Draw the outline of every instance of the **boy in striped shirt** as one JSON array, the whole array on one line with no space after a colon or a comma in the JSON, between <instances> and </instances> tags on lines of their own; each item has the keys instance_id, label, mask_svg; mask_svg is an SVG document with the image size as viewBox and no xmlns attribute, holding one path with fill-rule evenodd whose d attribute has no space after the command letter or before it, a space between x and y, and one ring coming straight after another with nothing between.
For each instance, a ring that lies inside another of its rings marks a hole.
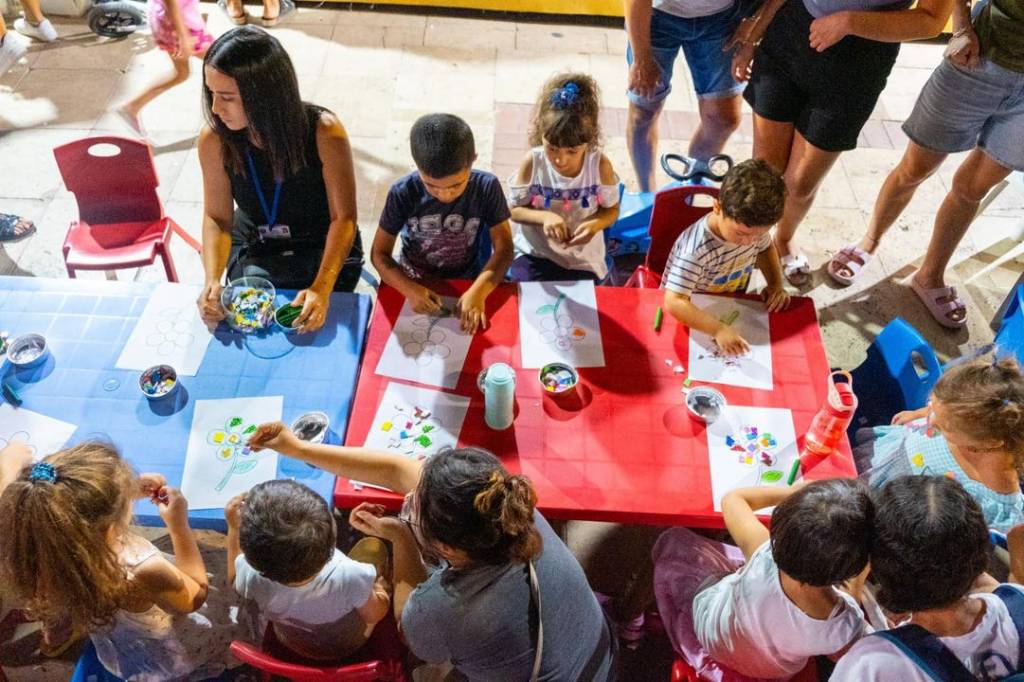
<instances>
[{"instance_id":1,"label":"boy in striped shirt","mask_svg":"<svg viewBox=\"0 0 1024 682\"><path fill-rule=\"evenodd\" d=\"M790 297L783 287L783 273L779 255L768 231L782 216L786 193L783 177L763 161L752 159L737 164L725 176L711 212L682 232L672 247L662 279L662 287L666 289L664 308L683 324L711 335L723 352L734 356L749 351L749 345L733 328L697 307L691 300L692 293L745 293L755 265L764 274L767 284L762 296L770 313L788 307Z\"/></svg>"}]
</instances>

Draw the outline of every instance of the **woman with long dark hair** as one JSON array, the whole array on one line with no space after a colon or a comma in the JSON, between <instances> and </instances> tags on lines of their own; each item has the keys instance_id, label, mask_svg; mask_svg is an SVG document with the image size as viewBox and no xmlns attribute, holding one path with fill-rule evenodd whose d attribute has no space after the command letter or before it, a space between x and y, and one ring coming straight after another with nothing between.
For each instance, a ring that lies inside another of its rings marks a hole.
<instances>
[{"instance_id":1,"label":"woman with long dark hair","mask_svg":"<svg viewBox=\"0 0 1024 682\"><path fill-rule=\"evenodd\" d=\"M269 448L335 473L408 494L401 516L386 516L383 506L364 503L351 512L350 522L357 530L392 542L395 615L411 652L428 663L450 663L470 681L495 680L522 682L538 680L596 682L612 679L613 637L579 564L536 508L536 494L528 478L510 474L493 454L478 448L445 449L422 462L361 448L311 444L297 439L282 423L262 424L249 442L253 448Z\"/></svg>"},{"instance_id":2,"label":"woman with long dark hair","mask_svg":"<svg viewBox=\"0 0 1024 682\"><path fill-rule=\"evenodd\" d=\"M224 318L219 299L225 269L230 280L247 274L268 277L277 287L299 289L294 303L303 309L293 325L301 331L315 331L325 322L331 291L352 291L358 281L362 264L362 247L356 223L356 191L351 149L345 129L332 112L301 100L292 62L278 40L256 27L240 27L223 34L211 45L205 57L203 79L204 112L207 124L199 134L198 148L204 183L203 257L206 283L197 303L204 319L211 322Z\"/></svg>"}]
</instances>

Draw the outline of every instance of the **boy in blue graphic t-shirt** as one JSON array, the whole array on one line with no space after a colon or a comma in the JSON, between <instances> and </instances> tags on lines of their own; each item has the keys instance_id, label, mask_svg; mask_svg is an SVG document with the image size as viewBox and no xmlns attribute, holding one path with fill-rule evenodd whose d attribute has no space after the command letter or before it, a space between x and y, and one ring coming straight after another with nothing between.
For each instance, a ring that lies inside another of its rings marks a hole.
<instances>
[{"instance_id":1,"label":"boy in blue graphic t-shirt","mask_svg":"<svg viewBox=\"0 0 1024 682\"><path fill-rule=\"evenodd\" d=\"M470 333L487 326L485 299L502 280L511 262L513 253L509 222L510 212L499 180L493 174L471 169L476 157L473 133L463 119L449 114L430 114L417 119L410 133L411 152L418 170L399 179L391 186L372 246L371 259L383 282L397 289L410 301L415 313L436 314L443 308L440 296L422 282L432 279L473 279L473 283L458 301L455 312L460 316L463 329ZM483 231L489 230L493 250L482 267L478 259ZM399 261L392 256L398 235L402 237Z\"/></svg>"},{"instance_id":2,"label":"boy in blue graphic t-shirt","mask_svg":"<svg viewBox=\"0 0 1024 682\"><path fill-rule=\"evenodd\" d=\"M742 293L746 291L752 271L756 266L764 274L767 284L762 296L770 313L785 308L790 300L784 288L781 263L769 231L782 214L785 197L784 179L764 161L748 160L738 164L726 174L711 212L683 231L672 247L662 277L662 286L665 290L664 309L683 324L712 336L721 350L730 356L748 352L748 344L732 327L697 307L690 298L695 293Z\"/></svg>"}]
</instances>

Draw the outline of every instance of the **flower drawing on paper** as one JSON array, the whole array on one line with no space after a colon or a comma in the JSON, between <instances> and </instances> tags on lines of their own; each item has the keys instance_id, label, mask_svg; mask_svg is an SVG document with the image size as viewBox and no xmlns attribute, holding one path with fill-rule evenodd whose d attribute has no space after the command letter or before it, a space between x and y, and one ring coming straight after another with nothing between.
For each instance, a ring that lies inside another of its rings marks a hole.
<instances>
[{"instance_id":1,"label":"flower drawing on paper","mask_svg":"<svg viewBox=\"0 0 1024 682\"><path fill-rule=\"evenodd\" d=\"M536 315L541 316L540 323L541 330L540 337L543 342L552 345L561 350L569 350L574 342L584 339L587 333L582 327L575 325L572 317L566 312L558 312L566 298L565 293L560 293L554 303L541 306L536 311Z\"/></svg>"},{"instance_id":2,"label":"flower drawing on paper","mask_svg":"<svg viewBox=\"0 0 1024 682\"><path fill-rule=\"evenodd\" d=\"M37 451L36 447L30 443L30 438L28 432L24 431L18 431L13 433L7 438L0 437L0 450L2 450L10 445L20 444L26 447L34 457Z\"/></svg>"},{"instance_id":3,"label":"flower drawing on paper","mask_svg":"<svg viewBox=\"0 0 1024 682\"><path fill-rule=\"evenodd\" d=\"M736 434L725 436L725 444L729 451L736 453L739 463L749 467L757 467L757 485L764 483L775 483L783 479L783 473L779 466L778 442L772 434L767 432L761 432L757 426L751 425L743 425Z\"/></svg>"},{"instance_id":4,"label":"flower drawing on paper","mask_svg":"<svg viewBox=\"0 0 1024 682\"><path fill-rule=\"evenodd\" d=\"M441 425L433 416L429 410L416 406L411 409L400 405L394 405L395 413L379 425L380 430L386 433L388 437L388 449L397 451L407 456L423 459L433 451L434 441L441 429Z\"/></svg>"},{"instance_id":5,"label":"flower drawing on paper","mask_svg":"<svg viewBox=\"0 0 1024 682\"><path fill-rule=\"evenodd\" d=\"M146 345L155 349L158 354L168 356L177 349L185 348L191 345L195 340L190 319L191 313L190 309L169 308L160 312L161 319L156 324L154 330L146 339Z\"/></svg>"},{"instance_id":6,"label":"flower drawing on paper","mask_svg":"<svg viewBox=\"0 0 1024 682\"><path fill-rule=\"evenodd\" d=\"M442 361L451 355L451 348L446 342L446 334L444 330L435 328L439 321L447 317L451 317L451 313L446 309L442 309L439 314L430 316L418 316L412 320L412 324L418 327L410 335L410 340L403 345L403 351L409 356L414 357L417 364L421 366L429 365L435 358Z\"/></svg>"},{"instance_id":7,"label":"flower drawing on paper","mask_svg":"<svg viewBox=\"0 0 1024 682\"><path fill-rule=\"evenodd\" d=\"M220 491L227 485L233 475L245 474L254 469L258 463L258 458L248 446L249 437L257 430L257 424L247 423L243 418L235 416L228 419L225 423L224 428L217 428L210 431L207 438L207 442L214 446L215 457L220 461L229 463L227 471L219 483L215 486L215 490Z\"/></svg>"}]
</instances>

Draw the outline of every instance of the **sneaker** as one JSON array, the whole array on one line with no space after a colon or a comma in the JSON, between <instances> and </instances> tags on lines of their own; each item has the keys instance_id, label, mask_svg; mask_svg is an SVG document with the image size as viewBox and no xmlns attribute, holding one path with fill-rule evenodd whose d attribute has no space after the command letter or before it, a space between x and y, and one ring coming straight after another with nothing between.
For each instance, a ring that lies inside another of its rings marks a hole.
<instances>
[{"instance_id":1,"label":"sneaker","mask_svg":"<svg viewBox=\"0 0 1024 682\"><path fill-rule=\"evenodd\" d=\"M23 17L15 19L14 26L15 30L28 37L44 42L54 42L58 37L58 33L49 20L44 18L39 24L33 24Z\"/></svg>"},{"instance_id":2,"label":"sneaker","mask_svg":"<svg viewBox=\"0 0 1024 682\"><path fill-rule=\"evenodd\" d=\"M7 31L0 40L0 76L5 73L27 52L27 46L25 41L18 35L11 31Z\"/></svg>"}]
</instances>

